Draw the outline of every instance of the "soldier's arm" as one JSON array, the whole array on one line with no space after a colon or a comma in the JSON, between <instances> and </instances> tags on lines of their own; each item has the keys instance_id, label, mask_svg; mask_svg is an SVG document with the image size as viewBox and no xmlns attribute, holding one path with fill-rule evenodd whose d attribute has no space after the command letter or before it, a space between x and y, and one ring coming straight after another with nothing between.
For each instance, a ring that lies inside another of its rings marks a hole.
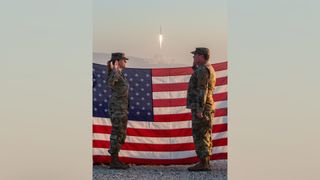
<instances>
[{"instance_id":1,"label":"soldier's arm","mask_svg":"<svg viewBox=\"0 0 320 180\"><path fill-rule=\"evenodd\" d=\"M119 79L121 75L119 71L112 70L112 71L108 77L108 85L111 87L115 86L114 85Z\"/></svg>"},{"instance_id":2,"label":"soldier's arm","mask_svg":"<svg viewBox=\"0 0 320 180\"><path fill-rule=\"evenodd\" d=\"M199 94L197 98L196 107L196 109L198 113L201 112L201 114L204 110L205 105L207 97L208 89L209 73L206 68L201 68L196 73L198 82L197 86L199 90Z\"/></svg>"}]
</instances>

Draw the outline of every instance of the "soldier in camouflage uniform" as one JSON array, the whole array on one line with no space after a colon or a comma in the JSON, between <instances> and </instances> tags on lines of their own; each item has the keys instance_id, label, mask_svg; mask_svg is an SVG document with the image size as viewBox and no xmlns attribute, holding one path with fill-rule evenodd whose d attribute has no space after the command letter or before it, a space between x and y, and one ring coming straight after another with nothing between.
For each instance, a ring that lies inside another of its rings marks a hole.
<instances>
[{"instance_id":1,"label":"soldier in camouflage uniform","mask_svg":"<svg viewBox=\"0 0 320 180\"><path fill-rule=\"evenodd\" d=\"M212 66L209 62L210 53L208 48L196 48L196 50L192 52L194 60L193 69L194 71L190 79L188 88L187 97L187 108L191 109L192 115L192 131L195 147L196 153L200 160L200 162L194 166L188 168L189 171L210 171L210 157L212 149L212 136L211 138L214 113L214 109L213 92L216 80L215 72Z\"/></svg>"},{"instance_id":2,"label":"soldier in camouflage uniform","mask_svg":"<svg viewBox=\"0 0 320 180\"><path fill-rule=\"evenodd\" d=\"M110 149L107 151L111 154L111 158L110 169L126 169L130 166L119 161L118 154L122 145L125 141L128 118L128 94L129 84L126 78L122 72L126 65L126 61L128 60L123 53L112 53L111 60L108 61L108 75L107 79L108 85L111 89L112 93L111 97L109 101L109 113L111 120L112 128L110 138Z\"/></svg>"}]
</instances>

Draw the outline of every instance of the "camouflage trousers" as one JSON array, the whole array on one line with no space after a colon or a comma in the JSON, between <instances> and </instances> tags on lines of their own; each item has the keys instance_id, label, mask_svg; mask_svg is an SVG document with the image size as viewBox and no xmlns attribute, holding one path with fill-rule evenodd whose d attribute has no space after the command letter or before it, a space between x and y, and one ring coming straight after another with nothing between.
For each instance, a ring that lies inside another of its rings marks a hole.
<instances>
[{"instance_id":1,"label":"camouflage trousers","mask_svg":"<svg viewBox=\"0 0 320 180\"><path fill-rule=\"evenodd\" d=\"M213 111L208 111L203 113L203 118L201 119L196 116L196 111L192 109L192 133L195 146L196 153L199 158L202 159L207 156L210 156L212 153L212 128L214 115Z\"/></svg>"},{"instance_id":2,"label":"camouflage trousers","mask_svg":"<svg viewBox=\"0 0 320 180\"><path fill-rule=\"evenodd\" d=\"M126 132L128 120L128 111L126 110L113 110L109 108L109 111L111 120L112 128L110 138L110 147L108 151L110 154L114 154L119 152L121 147L124 143L126 138Z\"/></svg>"}]
</instances>

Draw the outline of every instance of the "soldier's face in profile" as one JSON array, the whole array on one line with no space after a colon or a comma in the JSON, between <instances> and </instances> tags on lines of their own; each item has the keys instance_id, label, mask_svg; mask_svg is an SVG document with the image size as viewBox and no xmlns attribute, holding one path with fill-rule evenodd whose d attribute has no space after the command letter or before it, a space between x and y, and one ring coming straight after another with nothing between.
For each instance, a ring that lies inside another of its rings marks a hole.
<instances>
[{"instance_id":1,"label":"soldier's face in profile","mask_svg":"<svg viewBox=\"0 0 320 180\"><path fill-rule=\"evenodd\" d=\"M123 59L119 61L119 67L123 69L124 68L126 67L127 60Z\"/></svg>"},{"instance_id":2,"label":"soldier's face in profile","mask_svg":"<svg viewBox=\"0 0 320 180\"><path fill-rule=\"evenodd\" d=\"M205 60L203 55L197 54L195 54L193 55L194 61L197 65L205 63Z\"/></svg>"}]
</instances>

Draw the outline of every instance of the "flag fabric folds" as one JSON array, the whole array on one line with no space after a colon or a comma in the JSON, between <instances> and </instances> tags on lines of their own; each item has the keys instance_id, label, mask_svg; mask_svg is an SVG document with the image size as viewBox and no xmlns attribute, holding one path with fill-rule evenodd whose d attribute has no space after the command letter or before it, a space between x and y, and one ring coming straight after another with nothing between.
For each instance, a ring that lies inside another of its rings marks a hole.
<instances>
[{"instance_id":1,"label":"flag fabric folds","mask_svg":"<svg viewBox=\"0 0 320 180\"><path fill-rule=\"evenodd\" d=\"M178 164L190 164L198 161L194 148L191 126L191 113L189 109L186 109L186 95L188 86L188 82L193 71L190 66L180 68L160 68L146 69L128 68L123 71L129 82L129 111L126 143L122 147L119 156L123 162L133 164L157 164L161 165ZM107 69L105 65L97 64L93 63L93 163L106 163L110 162L110 157L108 152L111 129L111 123L108 112L108 101L111 95L111 91L107 86ZM211 160L227 159L227 79L227 62L212 64L216 72L217 79L213 97L215 101L216 109L212 134L213 140L213 146Z\"/></svg>"}]
</instances>

